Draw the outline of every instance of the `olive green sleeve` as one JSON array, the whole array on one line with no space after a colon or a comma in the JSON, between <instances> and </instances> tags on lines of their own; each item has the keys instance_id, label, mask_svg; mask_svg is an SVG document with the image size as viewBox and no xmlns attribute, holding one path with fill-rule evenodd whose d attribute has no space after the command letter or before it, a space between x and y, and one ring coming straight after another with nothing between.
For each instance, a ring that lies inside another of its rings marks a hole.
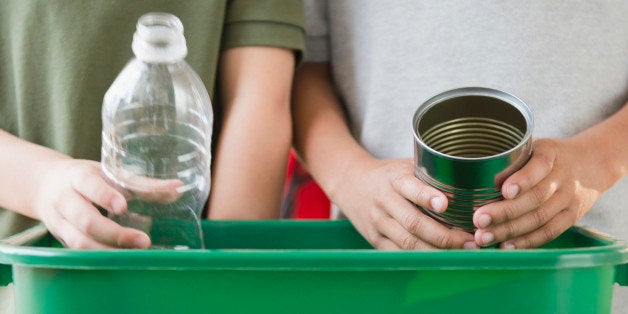
<instances>
[{"instance_id":1,"label":"olive green sleeve","mask_svg":"<svg viewBox=\"0 0 628 314\"><path fill-rule=\"evenodd\" d=\"M305 39L303 3L299 0L233 0L228 3L222 41L222 49L243 46L269 46L280 47L294 50L299 62L304 52Z\"/></svg>"}]
</instances>

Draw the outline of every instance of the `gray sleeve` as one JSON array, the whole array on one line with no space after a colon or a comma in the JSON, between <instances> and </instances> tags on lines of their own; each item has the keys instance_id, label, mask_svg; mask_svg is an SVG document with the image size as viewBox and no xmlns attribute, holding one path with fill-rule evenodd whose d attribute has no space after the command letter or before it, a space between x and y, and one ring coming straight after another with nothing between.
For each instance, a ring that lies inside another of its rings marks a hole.
<instances>
[{"instance_id":1,"label":"gray sleeve","mask_svg":"<svg viewBox=\"0 0 628 314\"><path fill-rule=\"evenodd\" d=\"M329 61L329 29L327 19L327 0L304 0L306 32L306 47L305 62L322 62Z\"/></svg>"}]
</instances>

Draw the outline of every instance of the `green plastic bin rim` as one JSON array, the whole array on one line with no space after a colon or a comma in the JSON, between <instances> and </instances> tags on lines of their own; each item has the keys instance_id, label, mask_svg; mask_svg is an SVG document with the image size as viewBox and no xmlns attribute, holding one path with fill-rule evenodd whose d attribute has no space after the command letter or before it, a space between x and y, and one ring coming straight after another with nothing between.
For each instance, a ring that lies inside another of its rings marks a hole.
<instances>
[{"instance_id":1,"label":"green plastic bin rim","mask_svg":"<svg viewBox=\"0 0 628 314\"><path fill-rule=\"evenodd\" d=\"M404 270L490 270L503 269L520 270L577 268L616 265L619 273L627 273L628 251L625 242L584 227L573 227L568 232L595 240L596 246L569 248L556 248L520 250L500 250L496 249L480 250L400 251L381 251L373 249L217 249L175 251L171 250L74 250L59 248L28 246L49 235L43 226L37 226L0 242L0 264L50 268L77 269L143 269L208 270L304 270L331 271ZM243 226L265 228L316 228L351 228L348 221L234 221L230 222L203 222L235 228Z\"/></svg>"}]
</instances>

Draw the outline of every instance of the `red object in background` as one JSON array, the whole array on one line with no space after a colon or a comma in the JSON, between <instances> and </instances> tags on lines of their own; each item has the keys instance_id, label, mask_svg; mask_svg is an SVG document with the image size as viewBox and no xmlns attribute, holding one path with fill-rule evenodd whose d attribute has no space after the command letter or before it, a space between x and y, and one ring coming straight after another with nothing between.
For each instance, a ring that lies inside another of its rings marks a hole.
<instances>
[{"instance_id":1,"label":"red object in background","mask_svg":"<svg viewBox=\"0 0 628 314\"><path fill-rule=\"evenodd\" d=\"M284 194L281 207L281 218L306 219L329 219L330 215L330 202L324 193L307 171L298 161L294 153L291 150L288 163L286 179L284 187Z\"/></svg>"}]
</instances>

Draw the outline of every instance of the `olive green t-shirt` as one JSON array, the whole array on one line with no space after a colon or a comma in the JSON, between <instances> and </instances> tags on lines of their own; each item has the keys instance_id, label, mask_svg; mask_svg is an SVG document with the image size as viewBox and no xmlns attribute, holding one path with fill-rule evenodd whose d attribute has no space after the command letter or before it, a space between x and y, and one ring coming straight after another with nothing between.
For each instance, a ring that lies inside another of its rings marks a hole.
<instances>
[{"instance_id":1,"label":"olive green t-shirt","mask_svg":"<svg viewBox=\"0 0 628 314\"><path fill-rule=\"evenodd\" d=\"M153 0L149 1L131 0L2 0L0 4L0 128L28 141L52 148L75 158L100 160L101 112L103 96L117 75L133 56L131 48L132 38L138 18L146 12L167 12L178 16L182 21L188 48L186 60L202 79L211 96L214 92L218 59L221 50L239 46L276 46L295 50L299 56L304 46L303 11L300 1L276 0L191 0L183 1ZM23 229L36 222L7 210L0 209L0 239Z\"/></svg>"}]
</instances>

